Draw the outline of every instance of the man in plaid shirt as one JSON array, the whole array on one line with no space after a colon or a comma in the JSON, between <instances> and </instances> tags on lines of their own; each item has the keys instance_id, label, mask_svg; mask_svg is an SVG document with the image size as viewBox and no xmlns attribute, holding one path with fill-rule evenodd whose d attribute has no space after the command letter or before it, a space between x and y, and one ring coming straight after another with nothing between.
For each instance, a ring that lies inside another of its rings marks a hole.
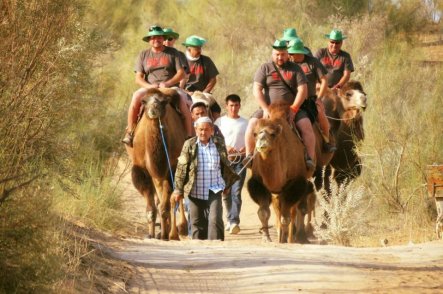
<instances>
[{"instance_id":1,"label":"man in plaid shirt","mask_svg":"<svg viewBox=\"0 0 443 294\"><path fill-rule=\"evenodd\" d=\"M184 197L188 197L190 204L190 211L191 233L193 239L224 240L224 229L222 207L222 199L221 195L223 191L231 186L239 177L231 168L227 156L226 146L223 139L213 135L214 131L213 124L210 118L206 117L201 117L195 121L194 125L197 136L187 140L184 144L181 154L178 160L175 177L175 189L172 196L176 198L177 201Z\"/></svg>"}]
</instances>

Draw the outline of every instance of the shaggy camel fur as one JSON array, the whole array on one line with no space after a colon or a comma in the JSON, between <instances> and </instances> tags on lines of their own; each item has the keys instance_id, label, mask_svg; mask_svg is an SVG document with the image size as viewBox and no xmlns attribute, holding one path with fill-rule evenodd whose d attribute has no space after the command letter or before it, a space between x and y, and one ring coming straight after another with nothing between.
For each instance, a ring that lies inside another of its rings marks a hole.
<instances>
[{"instance_id":1,"label":"shaggy camel fur","mask_svg":"<svg viewBox=\"0 0 443 294\"><path fill-rule=\"evenodd\" d=\"M335 93L329 90L323 100L331 127L331 132L336 141L337 150L331 160L328 168L326 172L331 174L331 167L334 169L333 178L340 184L347 180L355 178L361 174L361 159L356 151L357 145L364 139L363 120L363 112L367 106L367 98L360 82L351 80Z\"/></svg>"},{"instance_id":2,"label":"shaggy camel fur","mask_svg":"<svg viewBox=\"0 0 443 294\"><path fill-rule=\"evenodd\" d=\"M161 219L161 231L160 238L164 240L171 239L179 240L175 217L175 200L170 197L172 190L171 174L174 175L178 157L181 151L186 136L186 132L180 114L176 111L178 103L179 96L175 89L150 89L142 101L144 109L143 115L136 128L134 135L133 148L126 147L132 159L132 180L134 185L146 200L146 209L147 213L149 238L155 237L155 223L158 212ZM187 235L187 229L182 200L179 204L180 208L180 235ZM169 169L167 157L162 139L160 122L163 128L164 137L168 152L171 168Z\"/></svg>"},{"instance_id":3,"label":"shaggy camel fur","mask_svg":"<svg viewBox=\"0 0 443 294\"><path fill-rule=\"evenodd\" d=\"M276 214L277 230L279 237L279 242L293 242L308 243L303 225L297 225L304 223L298 219L295 223L295 206L300 202L307 202L306 195L313 190L312 185L308 180L313 174L306 169L304 146L300 139L293 131L286 120L289 105L271 105L270 110L270 119L260 119L254 131L257 153L252 162L252 175L247 185L251 197L259 206L258 215L262 225L263 237L264 241L270 241L268 222L270 215L269 207L272 202ZM292 224L297 223L296 235L294 234Z\"/></svg>"}]
</instances>

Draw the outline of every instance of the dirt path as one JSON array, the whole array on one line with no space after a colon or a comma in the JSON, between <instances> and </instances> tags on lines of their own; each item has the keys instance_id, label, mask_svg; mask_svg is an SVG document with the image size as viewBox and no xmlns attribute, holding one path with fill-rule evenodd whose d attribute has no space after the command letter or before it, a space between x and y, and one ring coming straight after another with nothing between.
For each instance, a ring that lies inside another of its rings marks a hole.
<instances>
[{"instance_id":1,"label":"dirt path","mask_svg":"<svg viewBox=\"0 0 443 294\"><path fill-rule=\"evenodd\" d=\"M395 246L383 248L354 248L325 245L310 245L262 243L256 212L257 206L250 199L247 193L243 193L243 205L241 215L241 231L239 235L227 235L225 241L205 241L191 240L166 242L157 240L139 239L126 239L113 245L108 249L111 255L135 265L136 275L129 283L127 290L131 293L292 293L297 291L320 293L346 293L350 292L373 293L443 293L443 241L438 241L407 246ZM130 176L127 172L123 177L121 183L125 189L125 210L134 220L134 229L138 232L143 228L145 220L143 200L132 186ZM276 239L275 229L272 238Z\"/></svg>"}]
</instances>

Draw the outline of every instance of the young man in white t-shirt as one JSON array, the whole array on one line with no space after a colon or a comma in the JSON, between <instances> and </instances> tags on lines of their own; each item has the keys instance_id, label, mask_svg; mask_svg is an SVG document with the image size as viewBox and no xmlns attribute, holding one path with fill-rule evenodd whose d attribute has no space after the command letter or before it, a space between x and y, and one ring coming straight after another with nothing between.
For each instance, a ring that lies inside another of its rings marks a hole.
<instances>
[{"instance_id":1,"label":"young man in white t-shirt","mask_svg":"<svg viewBox=\"0 0 443 294\"><path fill-rule=\"evenodd\" d=\"M226 115L222 116L215 121L215 125L219 127L224 137L228 153L229 158L232 163L232 167L235 172L238 173L242 170L243 166L242 160L245 158L245 134L248 124L248 120L238 115L241 105L241 100L239 96L235 94L232 94L227 96L225 100L226 104ZM227 209L227 221L226 230L230 232L230 234L238 234L240 231L240 214L242 202L241 195L241 191L245 180L246 170L243 169L240 180L236 181L231 188L230 191L223 196L226 209Z\"/></svg>"}]
</instances>

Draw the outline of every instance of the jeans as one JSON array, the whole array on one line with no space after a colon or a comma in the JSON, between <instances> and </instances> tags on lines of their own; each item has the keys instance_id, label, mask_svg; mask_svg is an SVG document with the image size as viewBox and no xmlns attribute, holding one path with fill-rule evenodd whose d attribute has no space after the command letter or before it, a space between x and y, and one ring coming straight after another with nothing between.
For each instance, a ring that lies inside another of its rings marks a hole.
<instances>
[{"instance_id":1,"label":"jeans","mask_svg":"<svg viewBox=\"0 0 443 294\"><path fill-rule=\"evenodd\" d=\"M191 229L192 239L207 240L224 240L223 208L221 197L221 191L216 194L209 190L209 200L202 200L189 196L189 205Z\"/></svg>"},{"instance_id":2,"label":"jeans","mask_svg":"<svg viewBox=\"0 0 443 294\"><path fill-rule=\"evenodd\" d=\"M223 196L224 203L227 211L227 220L229 224L240 224L240 215L242 202L241 195L241 191L245 180L246 174L246 169L244 169L240 175L240 179L233 184L227 194ZM239 173L242 168L243 168L243 164L241 162L231 166L236 173Z\"/></svg>"}]
</instances>

